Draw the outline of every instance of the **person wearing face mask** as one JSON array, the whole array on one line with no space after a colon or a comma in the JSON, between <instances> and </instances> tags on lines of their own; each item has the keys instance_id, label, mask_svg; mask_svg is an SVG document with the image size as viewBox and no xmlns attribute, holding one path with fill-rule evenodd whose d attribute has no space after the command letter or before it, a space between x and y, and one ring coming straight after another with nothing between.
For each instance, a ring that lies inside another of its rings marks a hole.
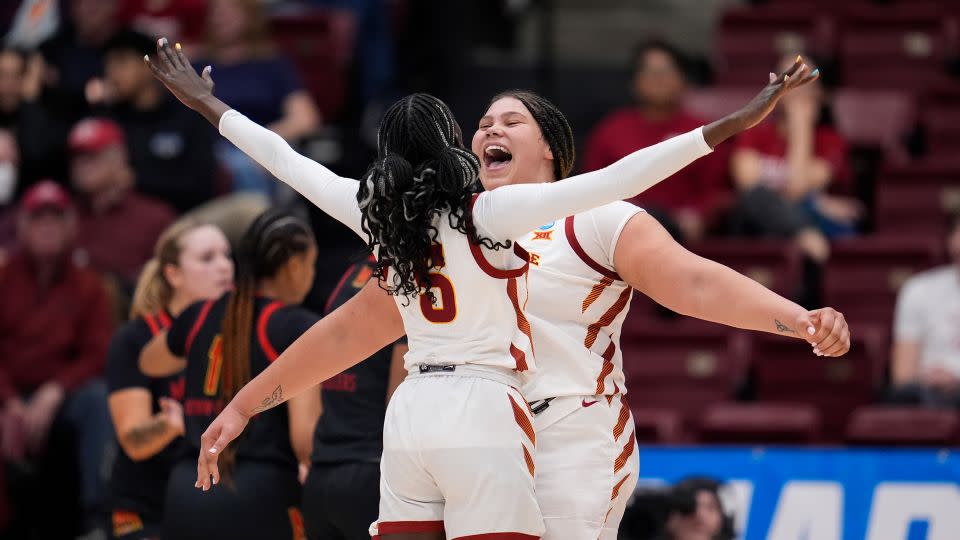
<instances>
[{"instance_id":1,"label":"person wearing face mask","mask_svg":"<svg viewBox=\"0 0 960 540\"><path fill-rule=\"evenodd\" d=\"M113 337L107 359L106 378L109 393L108 401L121 451L114 464L110 482L110 520L108 527L112 538L134 540L159 537L163 513L163 498L171 466L182 451L182 437L184 430L183 411L178 401L183 393L181 373L159 378L151 378L140 372L138 365L140 352L153 336L166 329L187 306L199 300L218 298L232 287L233 267L229 244L221 231L214 226L191 220L181 220L169 227L157 241L153 258L145 265L134 294L129 321L120 328Z\"/></svg>"},{"instance_id":2,"label":"person wearing face mask","mask_svg":"<svg viewBox=\"0 0 960 540\"><path fill-rule=\"evenodd\" d=\"M29 190L20 203L18 217L19 247L0 268L0 366L1 440L3 457L10 463L39 463L41 474L55 463L54 456L76 460L79 467L80 493L85 519L97 522L103 495L101 472L111 434L105 387L100 379L112 328L108 297L100 276L72 259L76 223L73 203L64 189L52 181L43 181ZM35 514L48 508L50 494L37 494L45 499L24 501L25 519L39 526L69 526L64 519L61 523L37 522L41 517ZM46 444L56 434L60 436L74 434L76 440L70 446ZM62 455L65 448L70 448L70 457Z\"/></svg>"},{"instance_id":3,"label":"person wearing face mask","mask_svg":"<svg viewBox=\"0 0 960 540\"><path fill-rule=\"evenodd\" d=\"M101 118L89 118L78 123L71 131L68 142L71 153L71 181L78 195L78 245L89 258L92 266L104 273L117 278L123 287L131 287L143 266L152 256L154 243L161 233L174 219L174 214L168 206L133 192L134 176L128 161L124 135L117 123Z\"/></svg>"}]
</instances>

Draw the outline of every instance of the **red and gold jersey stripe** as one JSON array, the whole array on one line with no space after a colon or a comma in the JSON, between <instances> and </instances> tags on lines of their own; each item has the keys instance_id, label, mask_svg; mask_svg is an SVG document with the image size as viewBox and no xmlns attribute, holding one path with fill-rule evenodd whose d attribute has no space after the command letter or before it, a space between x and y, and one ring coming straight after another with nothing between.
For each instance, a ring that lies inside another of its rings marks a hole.
<instances>
[{"instance_id":1,"label":"red and gold jersey stripe","mask_svg":"<svg viewBox=\"0 0 960 540\"><path fill-rule=\"evenodd\" d=\"M584 343L588 349L592 347L595 342L600 330L605 327L610 325L614 320L626 307L631 294L632 288L625 288L621 293L616 301L596 322L589 325L586 337Z\"/></svg>"},{"instance_id":2,"label":"red and gold jersey stripe","mask_svg":"<svg viewBox=\"0 0 960 540\"><path fill-rule=\"evenodd\" d=\"M582 304L582 313L585 313L590 306L597 300L605 289L613 284L613 279L607 277L603 277L600 282L594 285Z\"/></svg>"}]
</instances>

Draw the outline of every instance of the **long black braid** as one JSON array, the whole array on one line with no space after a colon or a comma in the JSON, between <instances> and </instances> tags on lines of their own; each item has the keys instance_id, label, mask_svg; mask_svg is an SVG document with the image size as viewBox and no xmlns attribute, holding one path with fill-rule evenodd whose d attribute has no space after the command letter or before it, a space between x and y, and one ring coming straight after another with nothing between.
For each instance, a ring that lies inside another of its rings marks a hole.
<instances>
[{"instance_id":1,"label":"long black braid","mask_svg":"<svg viewBox=\"0 0 960 540\"><path fill-rule=\"evenodd\" d=\"M529 111L538 125L553 155L555 180L566 178L572 173L575 157L575 148L573 132L569 122L557 106L546 98L530 91L522 90L511 90L500 93L492 98L489 105L501 99L509 97L519 100Z\"/></svg>"},{"instance_id":2,"label":"long black braid","mask_svg":"<svg viewBox=\"0 0 960 540\"><path fill-rule=\"evenodd\" d=\"M471 242L492 249L511 247L510 241L500 242L479 236L473 225L471 207L473 194L479 191L479 159L463 145L461 130L449 108L440 100L428 94L419 93L404 97L389 108L381 122L378 137L379 157L364 174L357 197L362 214L361 226L368 236L368 246L371 251L379 250L374 273L382 282L387 280L387 268L394 270L391 282L380 286L392 294L413 298L420 294L431 295L429 271L437 263L431 260L432 245L439 234L434 220L444 212L448 212L449 225L468 236Z\"/></svg>"}]
</instances>

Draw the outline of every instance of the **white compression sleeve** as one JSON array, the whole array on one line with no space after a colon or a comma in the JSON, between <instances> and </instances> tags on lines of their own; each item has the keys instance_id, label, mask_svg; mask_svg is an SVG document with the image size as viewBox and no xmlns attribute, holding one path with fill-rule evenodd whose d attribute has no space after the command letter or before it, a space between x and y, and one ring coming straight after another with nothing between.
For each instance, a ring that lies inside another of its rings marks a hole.
<instances>
[{"instance_id":1,"label":"white compression sleeve","mask_svg":"<svg viewBox=\"0 0 960 540\"><path fill-rule=\"evenodd\" d=\"M250 120L239 112L231 109L222 115L219 124L219 132L242 151L285 183L304 196L324 212L347 226L365 240L367 235L361 230L361 213L357 203L358 181L339 176L320 164L296 152L282 137Z\"/></svg>"},{"instance_id":2,"label":"white compression sleeve","mask_svg":"<svg viewBox=\"0 0 960 540\"><path fill-rule=\"evenodd\" d=\"M630 198L650 188L712 150L703 138L702 127L635 152L603 169L551 183L507 185L481 194L473 207L473 219L478 230L496 240L516 239L545 223L572 215L615 201Z\"/></svg>"}]
</instances>

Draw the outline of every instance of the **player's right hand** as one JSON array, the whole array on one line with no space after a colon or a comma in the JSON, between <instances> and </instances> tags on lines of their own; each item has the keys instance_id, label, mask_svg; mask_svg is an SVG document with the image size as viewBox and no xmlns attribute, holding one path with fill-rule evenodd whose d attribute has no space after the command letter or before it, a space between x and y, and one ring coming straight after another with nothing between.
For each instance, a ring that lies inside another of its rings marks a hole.
<instances>
[{"instance_id":1,"label":"player's right hand","mask_svg":"<svg viewBox=\"0 0 960 540\"><path fill-rule=\"evenodd\" d=\"M157 79L161 81L183 104L193 109L197 110L203 99L212 95L214 84L211 75L212 70L211 66L206 66L201 74L197 73L177 43L174 49L166 38L159 38L157 44L156 61L145 55L144 59Z\"/></svg>"},{"instance_id":2,"label":"player's right hand","mask_svg":"<svg viewBox=\"0 0 960 540\"><path fill-rule=\"evenodd\" d=\"M249 416L243 414L229 403L226 408L218 415L203 434L200 441L200 451L198 459L198 475L195 487L206 491L221 481L218 466L218 458L226 446L240 435L249 421Z\"/></svg>"}]
</instances>

